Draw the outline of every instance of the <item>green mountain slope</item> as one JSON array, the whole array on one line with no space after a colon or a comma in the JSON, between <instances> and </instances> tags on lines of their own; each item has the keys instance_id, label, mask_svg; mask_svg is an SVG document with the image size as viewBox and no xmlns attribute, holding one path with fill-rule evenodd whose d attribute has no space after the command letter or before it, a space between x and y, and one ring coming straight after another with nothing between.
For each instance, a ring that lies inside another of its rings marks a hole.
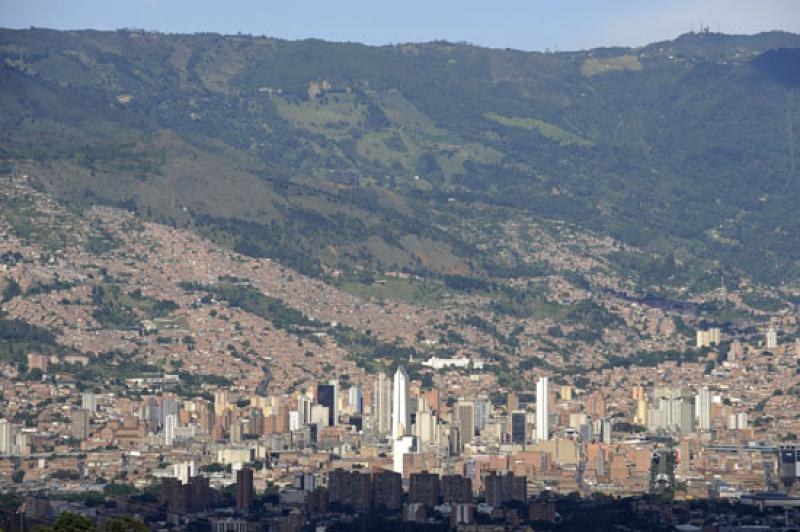
<instances>
[{"instance_id":1,"label":"green mountain slope","mask_svg":"<svg viewBox=\"0 0 800 532\"><path fill-rule=\"evenodd\" d=\"M0 153L7 165L35 173L44 187L72 200L125 204L159 220L190 226L247 254L274 256L306 272L361 266L474 276L497 275L496 257L483 255L458 229L464 216L513 218L516 212L546 220L565 220L670 258L662 264L702 264L700 277L721 271L775 283L800 279L800 185L798 125L800 121L800 36L775 32L746 37L702 33L637 49L611 49L549 54L487 49L443 42L379 47L311 40L294 42L249 36L171 35L135 32L62 32L38 30L0 31ZM670 268L663 268L657 283L672 275Z\"/></svg>"}]
</instances>

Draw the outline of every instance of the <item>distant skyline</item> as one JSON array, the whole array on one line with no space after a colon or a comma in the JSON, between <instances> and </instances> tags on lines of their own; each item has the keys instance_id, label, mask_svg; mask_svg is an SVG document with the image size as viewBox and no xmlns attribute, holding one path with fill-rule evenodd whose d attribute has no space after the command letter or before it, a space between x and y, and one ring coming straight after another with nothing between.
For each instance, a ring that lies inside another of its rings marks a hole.
<instances>
[{"instance_id":1,"label":"distant skyline","mask_svg":"<svg viewBox=\"0 0 800 532\"><path fill-rule=\"evenodd\" d=\"M355 41L374 45L437 40L464 41L483 46L529 50L573 50L607 46L640 46L651 42L670 39L705 25L713 31L749 34L773 30L800 32L800 0L679 0L667 1L633 0L526 0L496 0L492 1L462 0L408 0L397 2L309 0L303 3L276 2L268 0L71 0L1 0L0 5L0 26L10 28L44 27L59 29L91 29L110 30L128 27L173 33L214 32L232 34L240 32L289 39L317 38L334 41Z\"/></svg>"}]
</instances>

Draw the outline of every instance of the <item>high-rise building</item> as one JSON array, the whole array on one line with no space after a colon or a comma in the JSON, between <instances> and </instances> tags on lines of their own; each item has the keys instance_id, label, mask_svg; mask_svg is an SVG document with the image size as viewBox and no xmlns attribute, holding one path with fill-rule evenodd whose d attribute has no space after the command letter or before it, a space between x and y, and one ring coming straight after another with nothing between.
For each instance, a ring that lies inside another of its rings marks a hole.
<instances>
[{"instance_id":1,"label":"high-rise building","mask_svg":"<svg viewBox=\"0 0 800 532\"><path fill-rule=\"evenodd\" d=\"M330 409L326 406L318 404L312 406L310 413L310 417L309 424L315 424L321 426L328 426L330 418Z\"/></svg>"},{"instance_id":2,"label":"high-rise building","mask_svg":"<svg viewBox=\"0 0 800 532\"><path fill-rule=\"evenodd\" d=\"M289 412L289 430L292 432L299 431L302 427L300 420L301 419L299 411L294 410Z\"/></svg>"},{"instance_id":3,"label":"high-rise building","mask_svg":"<svg viewBox=\"0 0 800 532\"><path fill-rule=\"evenodd\" d=\"M236 500L236 508L245 510L251 508L253 501L254 488L253 481L253 469L245 467L237 471Z\"/></svg>"},{"instance_id":4,"label":"high-rise building","mask_svg":"<svg viewBox=\"0 0 800 532\"><path fill-rule=\"evenodd\" d=\"M214 391L214 411L217 416L219 416L224 413L228 406L228 391L223 389Z\"/></svg>"},{"instance_id":5,"label":"high-rise building","mask_svg":"<svg viewBox=\"0 0 800 532\"><path fill-rule=\"evenodd\" d=\"M173 414L168 414L165 419L164 430L164 440L166 446L172 446L175 438L175 430L178 424L177 415Z\"/></svg>"},{"instance_id":6,"label":"high-rise building","mask_svg":"<svg viewBox=\"0 0 800 532\"><path fill-rule=\"evenodd\" d=\"M709 347L712 345L719 345L721 341L721 332L719 327L715 327L704 330L698 330L696 334L696 347L699 349L705 347Z\"/></svg>"},{"instance_id":7,"label":"high-rise building","mask_svg":"<svg viewBox=\"0 0 800 532\"><path fill-rule=\"evenodd\" d=\"M411 473L409 484L409 499L411 503L417 503L432 507L438 504L440 493L440 480L437 474L425 472Z\"/></svg>"},{"instance_id":8,"label":"high-rise building","mask_svg":"<svg viewBox=\"0 0 800 532\"><path fill-rule=\"evenodd\" d=\"M543 441L549 439L549 423L548 414L549 410L548 405L549 394L548 377L542 377L537 381L536 392L536 426L535 428L536 440Z\"/></svg>"},{"instance_id":9,"label":"high-rise building","mask_svg":"<svg viewBox=\"0 0 800 532\"><path fill-rule=\"evenodd\" d=\"M86 410L92 413L96 412L97 408L97 394L89 392L83 392L81 398L82 402L81 406L83 410Z\"/></svg>"},{"instance_id":10,"label":"high-rise building","mask_svg":"<svg viewBox=\"0 0 800 532\"><path fill-rule=\"evenodd\" d=\"M748 428L748 417L747 413L741 412L740 413L732 414L728 417L728 430L744 430Z\"/></svg>"},{"instance_id":11,"label":"high-rise building","mask_svg":"<svg viewBox=\"0 0 800 532\"><path fill-rule=\"evenodd\" d=\"M393 384L392 407L392 439L395 440L411 434L411 421L409 407L409 379L408 375L403 367L399 366L395 372Z\"/></svg>"},{"instance_id":12,"label":"high-rise building","mask_svg":"<svg viewBox=\"0 0 800 532\"><path fill-rule=\"evenodd\" d=\"M298 424L302 427L310 423L311 423L311 411L313 403L312 398L304 394L298 397L298 407L297 409L299 416Z\"/></svg>"},{"instance_id":13,"label":"high-rise building","mask_svg":"<svg viewBox=\"0 0 800 532\"><path fill-rule=\"evenodd\" d=\"M177 464L172 465L173 474L174 478L178 479L182 484L189 484L191 478L195 476L195 461L188 461Z\"/></svg>"},{"instance_id":14,"label":"high-rise building","mask_svg":"<svg viewBox=\"0 0 800 532\"><path fill-rule=\"evenodd\" d=\"M475 429L479 432L484 429L489 420L489 415L492 408L492 404L487 398L479 398L474 401L475 407Z\"/></svg>"},{"instance_id":15,"label":"high-rise building","mask_svg":"<svg viewBox=\"0 0 800 532\"><path fill-rule=\"evenodd\" d=\"M727 362L734 362L739 359L743 357L744 353L744 348L743 344L738 341L735 341L731 343L729 350L727 354Z\"/></svg>"},{"instance_id":16,"label":"high-rise building","mask_svg":"<svg viewBox=\"0 0 800 532\"><path fill-rule=\"evenodd\" d=\"M632 388L632 399L638 401L646 399L644 386L640 385L634 385Z\"/></svg>"},{"instance_id":17,"label":"high-rise building","mask_svg":"<svg viewBox=\"0 0 800 532\"><path fill-rule=\"evenodd\" d=\"M90 422L91 416L88 410L81 409L75 409L70 414L71 423L70 430L71 436L79 440L83 440L87 438L90 432Z\"/></svg>"},{"instance_id":18,"label":"high-rise building","mask_svg":"<svg viewBox=\"0 0 800 532\"><path fill-rule=\"evenodd\" d=\"M471 443L475 435L475 403L472 401L459 400L456 405L455 411L456 415L456 420L459 424L461 431L462 444L466 444Z\"/></svg>"},{"instance_id":19,"label":"high-rise building","mask_svg":"<svg viewBox=\"0 0 800 532\"><path fill-rule=\"evenodd\" d=\"M362 393L360 384L357 384L349 388L348 393L348 404L351 412L359 414L362 413Z\"/></svg>"},{"instance_id":20,"label":"high-rise building","mask_svg":"<svg viewBox=\"0 0 800 532\"><path fill-rule=\"evenodd\" d=\"M335 384L328 383L330 384L318 384L317 389L317 403L328 408L328 418L327 422L328 426L332 426L336 424L338 420L336 404L337 400L336 393L336 388Z\"/></svg>"},{"instance_id":21,"label":"high-rise building","mask_svg":"<svg viewBox=\"0 0 800 532\"><path fill-rule=\"evenodd\" d=\"M707 387L703 387L698 393L696 397L697 405L697 418L699 431L709 431L711 428L711 395Z\"/></svg>"},{"instance_id":22,"label":"high-rise building","mask_svg":"<svg viewBox=\"0 0 800 532\"><path fill-rule=\"evenodd\" d=\"M684 435L694 432L694 424L695 414L693 400L686 390L682 388L675 389L671 388L656 388L654 394L657 407L648 409L648 427L652 430L660 429L679 432Z\"/></svg>"},{"instance_id":23,"label":"high-rise building","mask_svg":"<svg viewBox=\"0 0 800 532\"><path fill-rule=\"evenodd\" d=\"M573 387L568 385L562 385L559 390L559 394L562 401L571 401L573 396Z\"/></svg>"},{"instance_id":24,"label":"high-rise building","mask_svg":"<svg viewBox=\"0 0 800 532\"><path fill-rule=\"evenodd\" d=\"M612 424L610 420L604 417L600 419L600 432L599 430L600 437L600 441L607 444L611 443Z\"/></svg>"},{"instance_id":25,"label":"high-rise building","mask_svg":"<svg viewBox=\"0 0 800 532\"><path fill-rule=\"evenodd\" d=\"M428 444L434 444L438 442L438 420L435 414L434 414L429 411L418 411L416 415L415 431L415 435L420 439L421 443Z\"/></svg>"},{"instance_id":26,"label":"high-rise building","mask_svg":"<svg viewBox=\"0 0 800 532\"><path fill-rule=\"evenodd\" d=\"M0 455L10 455L14 454L13 449L15 441L15 436L16 430L14 426L5 419L0 419Z\"/></svg>"},{"instance_id":27,"label":"high-rise building","mask_svg":"<svg viewBox=\"0 0 800 532\"><path fill-rule=\"evenodd\" d=\"M519 399L516 393L512 392L507 393L506 407L506 411L509 413L515 411L519 409Z\"/></svg>"},{"instance_id":28,"label":"high-rise building","mask_svg":"<svg viewBox=\"0 0 800 532\"><path fill-rule=\"evenodd\" d=\"M800 477L800 449L795 445L781 445L779 455L779 475L781 480L785 487L790 487L795 484Z\"/></svg>"},{"instance_id":29,"label":"high-rise building","mask_svg":"<svg viewBox=\"0 0 800 532\"><path fill-rule=\"evenodd\" d=\"M778 347L777 332L775 328L771 326L768 330L766 334L766 349L775 349Z\"/></svg>"},{"instance_id":30,"label":"high-rise building","mask_svg":"<svg viewBox=\"0 0 800 532\"><path fill-rule=\"evenodd\" d=\"M516 444L523 445L527 442L527 415L525 411L514 411L511 414L510 426L511 424L511 441Z\"/></svg>"},{"instance_id":31,"label":"high-rise building","mask_svg":"<svg viewBox=\"0 0 800 532\"><path fill-rule=\"evenodd\" d=\"M635 422L646 426L648 423L648 409L649 405L646 399L642 398L642 399L637 400L637 407L636 411Z\"/></svg>"},{"instance_id":32,"label":"high-rise building","mask_svg":"<svg viewBox=\"0 0 800 532\"><path fill-rule=\"evenodd\" d=\"M457 503L470 503L473 499L471 479L460 475L446 475L441 478L441 489L443 502L446 504Z\"/></svg>"},{"instance_id":33,"label":"high-rise building","mask_svg":"<svg viewBox=\"0 0 800 532\"><path fill-rule=\"evenodd\" d=\"M593 423L585 422L578 427L578 431L581 439L583 443L592 442L594 439L594 428Z\"/></svg>"},{"instance_id":34,"label":"high-rise building","mask_svg":"<svg viewBox=\"0 0 800 532\"><path fill-rule=\"evenodd\" d=\"M516 501L523 502L527 500L527 481L526 477L516 476L510 472L502 474L492 471L484 479L484 486L486 501L491 507L501 507L504 503Z\"/></svg>"},{"instance_id":35,"label":"high-rise building","mask_svg":"<svg viewBox=\"0 0 800 532\"><path fill-rule=\"evenodd\" d=\"M402 496L403 492L402 485L402 476L396 472L384 470L380 470L372 473L373 499L374 507L389 510L399 510L402 506Z\"/></svg>"},{"instance_id":36,"label":"high-rise building","mask_svg":"<svg viewBox=\"0 0 800 532\"><path fill-rule=\"evenodd\" d=\"M373 409L373 415L376 429L378 433L383 436L388 435L392 433L392 383L382 371L378 376L375 382Z\"/></svg>"},{"instance_id":37,"label":"high-rise building","mask_svg":"<svg viewBox=\"0 0 800 532\"><path fill-rule=\"evenodd\" d=\"M393 471L402 475L404 472L404 455L419 452L419 439L413 436L401 436L400 438L393 440L392 445L393 467Z\"/></svg>"}]
</instances>

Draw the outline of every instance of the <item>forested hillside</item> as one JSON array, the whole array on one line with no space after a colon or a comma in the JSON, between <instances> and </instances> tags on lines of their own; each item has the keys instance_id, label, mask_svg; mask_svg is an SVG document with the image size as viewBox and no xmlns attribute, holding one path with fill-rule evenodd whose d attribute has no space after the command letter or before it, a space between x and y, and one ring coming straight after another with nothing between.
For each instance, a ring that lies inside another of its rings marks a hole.
<instances>
[{"instance_id":1,"label":"forested hillside","mask_svg":"<svg viewBox=\"0 0 800 532\"><path fill-rule=\"evenodd\" d=\"M122 30L113 32L30 30L0 30L0 153L5 171L31 172L44 189L78 205L98 202L127 207L153 219L190 227L248 256L272 256L305 273L322 275L331 268L404 269L420 273L471 279L519 275L526 265L484 251L487 236L463 231L465 220L479 229L522 216L546 224L561 220L636 246L653 255L618 253L619 270L638 275L644 287L681 282L699 290L744 275L772 284L798 281L800 274L800 36L780 32L741 37L709 33L691 34L638 49L601 49L583 52L531 53L440 42L378 47L313 40L292 42L244 35L171 35Z\"/></svg>"}]
</instances>

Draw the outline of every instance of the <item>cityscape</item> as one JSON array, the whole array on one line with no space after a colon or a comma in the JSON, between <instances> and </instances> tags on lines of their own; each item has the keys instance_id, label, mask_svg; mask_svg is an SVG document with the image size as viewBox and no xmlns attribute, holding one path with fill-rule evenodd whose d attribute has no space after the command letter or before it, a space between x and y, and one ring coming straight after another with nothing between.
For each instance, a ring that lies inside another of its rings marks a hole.
<instances>
[{"instance_id":1,"label":"cityscape","mask_svg":"<svg viewBox=\"0 0 800 532\"><path fill-rule=\"evenodd\" d=\"M175 5L143 6L127 0L101 8L80 0L60 24L42 2L8 1L0 21L0 531L190 532L635 530L733 532L800 531L800 244L798 166L800 12L777 1L691 11L691 16L712 13L737 31L671 22L669 41L654 21L666 12L682 22L688 15L676 6L609 6L609 14L582 0L580 10L551 6L563 19L556 28L577 50L566 52L544 42L550 11L518 6L520 21L503 14L505 33L490 25L499 12L469 0L452 26L434 6L413 25L387 7L343 5L345 40L314 22L306 29L330 40L293 33L292 24L263 22L277 37L230 31L228 23L251 29L258 18L330 16L328 5L221 7L199 0L192 22ZM129 19L120 29L71 30L76 16L103 29ZM635 16L648 40L637 42L625 23ZM420 40L431 23L443 37ZM579 50L596 39L608 45ZM525 51L504 46L528 41Z\"/></svg>"}]
</instances>

